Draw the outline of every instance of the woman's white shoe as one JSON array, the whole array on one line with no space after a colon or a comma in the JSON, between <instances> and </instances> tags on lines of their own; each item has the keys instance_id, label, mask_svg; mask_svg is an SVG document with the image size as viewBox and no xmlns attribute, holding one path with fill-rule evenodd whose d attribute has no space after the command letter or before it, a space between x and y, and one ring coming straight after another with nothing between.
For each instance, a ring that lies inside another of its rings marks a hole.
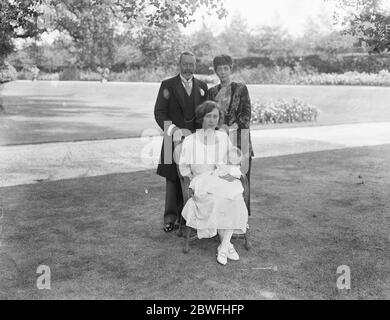
<instances>
[{"instance_id":1,"label":"woman's white shoe","mask_svg":"<svg viewBox=\"0 0 390 320\"><path fill-rule=\"evenodd\" d=\"M217 262L222 265L226 265L228 256L228 253L220 250L220 245L217 250Z\"/></svg>"},{"instance_id":2,"label":"woman's white shoe","mask_svg":"<svg viewBox=\"0 0 390 320\"><path fill-rule=\"evenodd\" d=\"M237 261L239 260L239 256L233 245L234 244L230 244L229 246L228 253L227 257L231 260Z\"/></svg>"}]
</instances>

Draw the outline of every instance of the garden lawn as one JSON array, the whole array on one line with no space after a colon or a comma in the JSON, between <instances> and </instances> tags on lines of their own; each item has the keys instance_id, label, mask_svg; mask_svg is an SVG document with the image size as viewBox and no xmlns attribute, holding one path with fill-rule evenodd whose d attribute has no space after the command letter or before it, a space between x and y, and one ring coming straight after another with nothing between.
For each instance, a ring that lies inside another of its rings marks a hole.
<instances>
[{"instance_id":1,"label":"garden lawn","mask_svg":"<svg viewBox=\"0 0 390 320\"><path fill-rule=\"evenodd\" d=\"M153 111L159 85L155 83L118 83L78 82L16 81L5 85L2 92L5 111L0 113L0 145L36 143L132 137L139 136L143 133L158 135L160 131L155 122ZM281 127L341 124L346 123L386 121L390 121L390 87L305 86L250 85L249 89L251 98L253 102L259 99L285 99L290 100L297 98L319 108L321 112L317 122L261 126L253 125L251 129L259 129Z\"/></svg>"},{"instance_id":2,"label":"garden lawn","mask_svg":"<svg viewBox=\"0 0 390 320\"><path fill-rule=\"evenodd\" d=\"M218 242L213 239L204 239L192 243L190 254L182 254L183 239L162 232L162 219L165 187L164 180L151 171L68 180L4 188L0 188L0 201L3 211L0 257L0 299L234 299L390 299L390 145L329 151L254 160L252 172L252 216L250 220L252 249L248 252L244 249L242 240L233 240L242 260L238 262L229 261L225 267L216 264L215 254ZM337 268L341 265L347 265L351 268L352 289L341 291L336 288ZM37 268L41 264L51 268L51 290L36 289ZM252 269L277 265L277 271Z\"/></svg>"}]
</instances>

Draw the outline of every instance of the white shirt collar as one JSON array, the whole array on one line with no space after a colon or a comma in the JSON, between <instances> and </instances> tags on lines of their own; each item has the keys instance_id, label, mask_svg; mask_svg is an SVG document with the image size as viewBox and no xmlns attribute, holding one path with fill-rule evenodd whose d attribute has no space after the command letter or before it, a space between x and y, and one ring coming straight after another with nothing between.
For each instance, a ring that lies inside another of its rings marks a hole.
<instances>
[{"instance_id":1,"label":"white shirt collar","mask_svg":"<svg viewBox=\"0 0 390 320\"><path fill-rule=\"evenodd\" d=\"M185 79L182 75L181 73L180 75L181 81L185 83L192 84L192 81L194 77L192 75L191 78L189 80Z\"/></svg>"}]
</instances>

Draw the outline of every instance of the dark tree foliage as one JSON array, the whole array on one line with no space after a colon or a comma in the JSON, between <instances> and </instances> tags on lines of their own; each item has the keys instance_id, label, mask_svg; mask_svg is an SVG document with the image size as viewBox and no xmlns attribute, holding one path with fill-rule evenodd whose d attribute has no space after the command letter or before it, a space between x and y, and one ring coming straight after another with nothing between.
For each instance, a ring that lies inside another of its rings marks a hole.
<instances>
[{"instance_id":1,"label":"dark tree foliage","mask_svg":"<svg viewBox=\"0 0 390 320\"><path fill-rule=\"evenodd\" d=\"M0 3L0 64L2 64L6 56L13 52L14 48L13 39L20 38L29 38L37 36L44 31L44 28L40 28L37 23L38 17L43 14L40 9L42 2L41 0L21 0L17 1L9 0L2 0Z\"/></svg>"},{"instance_id":2,"label":"dark tree foliage","mask_svg":"<svg viewBox=\"0 0 390 320\"><path fill-rule=\"evenodd\" d=\"M336 22L341 22L345 28L345 32L358 38L361 45L365 45L369 47L371 52L376 53L390 52L390 13L388 9L384 7L382 0L337 0L338 8L335 13L334 17Z\"/></svg>"}]
</instances>

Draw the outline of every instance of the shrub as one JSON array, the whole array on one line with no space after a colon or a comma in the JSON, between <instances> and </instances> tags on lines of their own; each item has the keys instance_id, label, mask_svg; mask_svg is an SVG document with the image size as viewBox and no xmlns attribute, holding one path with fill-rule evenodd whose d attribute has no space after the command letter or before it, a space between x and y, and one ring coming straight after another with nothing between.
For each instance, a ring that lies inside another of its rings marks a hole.
<instances>
[{"instance_id":1,"label":"shrub","mask_svg":"<svg viewBox=\"0 0 390 320\"><path fill-rule=\"evenodd\" d=\"M247 69L241 70L232 75L234 79L248 84L280 84L303 85L355 85L378 86L390 86L390 74L388 70L382 70L378 73L370 73L348 72L342 74L332 73L317 73L313 70L302 68L299 64L293 68L287 67L281 68L279 67L267 68L260 66L255 69Z\"/></svg>"},{"instance_id":2,"label":"shrub","mask_svg":"<svg viewBox=\"0 0 390 320\"><path fill-rule=\"evenodd\" d=\"M219 80L216 74L208 75L199 74L195 75L196 78L211 85L212 86L218 83L219 81Z\"/></svg>"},{"instance_id":3,"label":"shrub","mask_svg":"<svg viewBox=\"0 0 390 320\"><path fill-rule=\"evenodd\" d=\"M250 57L235 59L235 64L238 70L248 68L253 69L260 65L267 68L278 66L282 68L287 67L294 68L298 62L300 63L304 69L313 69L320 73L336 73L341 74L352 71L371 73L377 73L383 69L389 68L390 62L390 55L386 54L351 54L345 55L315 54L304 56L280 56L275 58L259 57Z\"/></svg>"},{"instance_id":4,"label":"shrub","mask_svg":"<svg viewBox=\"0 0 390 320\"><path fill-rule=\"evenodd\" d=\"M297 84L312 85L355 85L378 86L390 86L390 72L386 70L381 70L378 74L374 74L354 72L349 72L342 74L319 74L307 75L299 78Z\"/></svg>"},{"instance_id":5,"label":"shrub","mask_svg":"<svg viewBox=\"0 0 390 320\"><path fill-rule=\"evenodd\" d=\"M80 72L80 80L83 81L101 81L102 77L100 73L92 71L84 71Z\"/></svg>"},{"instance_id":6,"label":"shrub","mask_svg":"<svg viewBox=\"0 0 390 320\"><path fill-rule=\"evenodd\" d=\"M167 68L160 67L156 68L141 68L119 73L110 73L110 81L131 82L159 82L165 79L178 73L177 68Z\"/></svg>"},{"instance_id":7,"label":"shrub","mask_svg":"<svg viewBox=\"0 0 390 320\"><path fill-rule=\"evenodd\" d=\"M236 72L233 75L234 80L242 82L249 84L288 84L294 82L294 70L289 67L272 67L268 68L261 65L254 69L244 69Z\"/></svg>"},{"instance_id":8,"label":"shrub","mask_svg":"<svg viewBox=\"0 0 390 320\"><path fill-rule=\"evenodd\" d=\"M305 122L309 122L316 121L318 117L319 113L319 109L297 99L293 99L292 101L280 100L270 100L256 101L252 106L252 113L251 122L254 124L269 124L284 123Z\"/></svg>"},{"instance_id":9,"label":"shrub","mask_svg":"<svg viewBox=\"0 0 390 320\"><path fill-rule=\"evenodd\" d=\"M17 73L14 67L8 63L6 62L2 63L4 64L0 64L0 84L15 80L17 77Z\"/></svg>"},{"instance_id":10,"label":"shrub","mask_svg":"<svg viewBox=\"0 0 390 320\"><path fill-rule=\"evenodd\" d=\"M261 65L265 67L272 67L276 66L278 61L274 61L274 60L268 57L243 57L245 58L234 59L234 63L233 64L235 68L240 69L252 69L257 67Z\"/></svg>"},{"instance_id":11,"label":"shrub","mask_svg":"<svg viewBox=\"0 0 390 320\"><path fill-rule=\"evenodd\" d=\"M250 84L277 84L300 85L355 85L378 86L390 86L390 72L384 69L377 73L371 73L347 72L342 74L334 73L318 73L313 69L305 67L298 63L293 68L289 67L274 67L268 68L261 65L254 69L244 69L233 73L233 80ZM178 73L175 67L166 68L160 67L158 68L140 68L124 72L116 73L112 72L109 76L109 81L128 82L159 82ZM58 74L39 74L37 79L44 80L70 80L93 81L101 81L102 77L100 73L93 71L81 71L74 67L65 69ZM197 78L208 83L211 87L219 82L218 77L214 74L210 75L196 75ZM33 75L29 69L23 68L17 75L17 79L22 80L33 80Z\"/></svg>"},{"instance_id":12,"label":"shrub","mask_svg":"<svg viewBox=\"0 0 390 320\"><path fill-rule=\"evenodd\" d=\"M59 75L59 80L66 81L76 81L81 80L81 72L75 67L68 67L70 68L65 68Z\"/></svg>"},{"instance_id":13,"label":"shrub","mask_svg":"<svg viewBox=\"0 0 390 320\"><path fill-rule=\"evenodd\" d=\"M18 72L17 73L17 80L32 80L32 75L29 71L22 69L24 70L22 70Z\"/></svg>"},{"instance_id":14,"label":"shrub","mask_svg":"<svg viewBox=\"0 0 390 320\"><path fill-rule=\"evenodd\" d=\"M36 80L40 78L40 70L37 66L33 65L23 65L23 66L20 71L17 72L17 80Z\"/></svg>"},{"instance_id":15,"label":"shrub","mask_svg":"<svg viewBox=\"0 0 390 320\"><path fill-rule=\"evenodd\" d=\"M38 80L47 81L58 81L59 79L59 73L40 73L38 77Z\"/></svg>"}]
</instances>

